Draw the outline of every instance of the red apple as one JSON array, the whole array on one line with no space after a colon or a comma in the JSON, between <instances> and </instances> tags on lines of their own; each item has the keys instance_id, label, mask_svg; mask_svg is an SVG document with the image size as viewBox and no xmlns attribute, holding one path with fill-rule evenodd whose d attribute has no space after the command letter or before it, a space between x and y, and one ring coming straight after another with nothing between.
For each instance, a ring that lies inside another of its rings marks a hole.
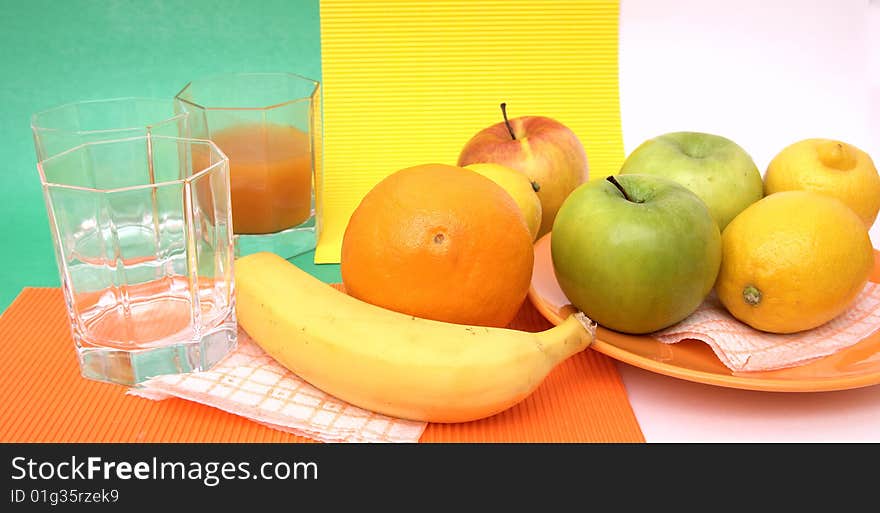
<instances>
[{"instance_id":1,"label":"red apple","mask_svg":"<svg viewBox=\"0 0 880 513\"><path fill-rule=\"evenodd\" d=\"M588 180L588 161L583 145L573 131L560 122L548 117L538 116L525 116L507 120L506 104L502 103L501 108L504 121L485 128L476 133L463 147L458 160L458 166L463 167L474 163L487 162L500 164L523 172L531 181L542 204L542 220L538 238L550 231L557 212L565 199L577 186Z\"/></svg>"}]
</instances>

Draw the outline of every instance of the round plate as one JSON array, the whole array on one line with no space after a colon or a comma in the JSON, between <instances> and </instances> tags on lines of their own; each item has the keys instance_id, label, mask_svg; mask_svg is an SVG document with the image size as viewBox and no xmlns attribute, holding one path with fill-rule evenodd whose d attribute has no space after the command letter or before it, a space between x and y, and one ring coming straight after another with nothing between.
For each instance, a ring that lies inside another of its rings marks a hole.
<instances>
[{"instance_id":1,"label":"round plate","mask_svg":"<svg viewBox=\"0 0 880 513\"><path fill-rule=\"evenodd\" d=\"M673 344L665 344L647 336L631 336L600 327L592 348L617 360L654 372L691 381L734 388L768 391L809 392L851 389L880 383L880 332L850 347L801 366L771 371L753 372L735 372L724 366L706 343L694 340L686 340ZM553 324L557 324L575 310L561 290L554 274L550 250L550 233L536 241L534 267L529 296L536 308ZM880 255L875 249L875 267L870 280L880 283Z\"/></svg>"}]
</instances>

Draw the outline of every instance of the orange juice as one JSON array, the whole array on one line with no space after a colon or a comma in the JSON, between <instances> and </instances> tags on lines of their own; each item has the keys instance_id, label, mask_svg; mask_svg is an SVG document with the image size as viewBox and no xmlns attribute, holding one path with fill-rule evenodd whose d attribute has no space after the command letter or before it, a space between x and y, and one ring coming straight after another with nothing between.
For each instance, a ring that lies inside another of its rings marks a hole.
<instances>
[{"instance_id":1,"label":"orange juice","mask_svg":"<svg viewBox=\"0 0 880 513\"><path fill-rule=\"evenodd\" d=\"M236 234L259 234L272 233L299 225L311 216L312 161L308 134L290 126L267 123L237 125L213 133L211 138L229 158L233 227Z\"/></svg>"}]
</instances>

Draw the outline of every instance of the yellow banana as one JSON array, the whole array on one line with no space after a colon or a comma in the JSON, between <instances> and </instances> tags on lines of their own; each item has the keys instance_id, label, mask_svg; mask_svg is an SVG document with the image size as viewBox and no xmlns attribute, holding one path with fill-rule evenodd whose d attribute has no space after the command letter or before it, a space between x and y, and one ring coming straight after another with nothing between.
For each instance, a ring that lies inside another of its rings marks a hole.
<instances>
[{"instance_id":1,"label":"yellow banana","mask_svg":"<svg viewBox=\"0 0 880 513\"><path fill-rule=\"evenodd\" d=\"M334 289L280 257L270 253L257 253L237 259L234 265L238 324L272 357L303 379L325 392L362 408L396 417L432 422L465 422L497 414L526 398L558 363L588 347L595 334L595 324L581 313L575 314L556 327L536 333L507 329L461 325L417 318L363 302Z\"/></svg>"}]
</instances>

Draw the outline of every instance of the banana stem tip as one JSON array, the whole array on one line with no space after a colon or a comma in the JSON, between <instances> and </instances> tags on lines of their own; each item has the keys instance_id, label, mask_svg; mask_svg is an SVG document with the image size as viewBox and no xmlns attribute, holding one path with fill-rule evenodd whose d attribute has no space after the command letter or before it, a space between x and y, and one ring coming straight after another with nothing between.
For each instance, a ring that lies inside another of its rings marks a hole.
<instances>
[{"instance_id":1,"label":"banana stem tip","mask_svg":"<svg viewBox=\"0 0 880 513\"><path fill-rule=\"evenodd\" d=\"M597 322L587 317L582 311L578 311L573 314L577 320L590 334L592 339L594 339L596 334L597 326Z\"/></svg>"}]
</instances>

